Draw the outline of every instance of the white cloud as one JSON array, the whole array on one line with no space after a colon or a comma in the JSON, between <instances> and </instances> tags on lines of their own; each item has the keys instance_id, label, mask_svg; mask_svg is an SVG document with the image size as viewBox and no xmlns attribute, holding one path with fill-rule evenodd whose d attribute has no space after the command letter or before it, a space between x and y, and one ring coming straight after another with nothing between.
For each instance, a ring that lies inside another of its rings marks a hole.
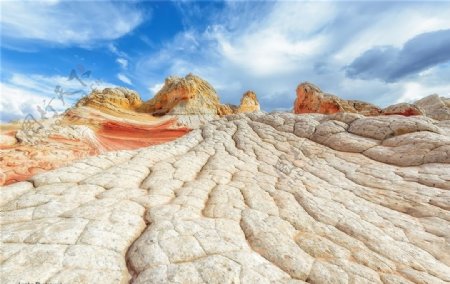
<instances>
[{"instance_id":1,"label":"white cloud","mask_svg":"<svg viewBox=\"0 0 450 284\"><path fill-rule=\"evenodd\" d=\"M421 98L421 94L424 90L423 86L419 83L415 82L408 82L410 83L406 83L403 87L403 94L399 97L397 101L398 103L403 102L412 102L416 100Z\"/></svg>"},{"instance_id":2,"label":"white cloud","mask_svg":"<svg viewBox=\"0 0 450 284\"><path fill-rule=\"evenodd\" d=\"M0 84L2 95L2 99L0 105L0 111L1 115L0 120L2 122L6 122L14 120L24 119L29 113L36 119L41 118L40 113L38 111L38 107L45 109L48 105L51 99L48 96L38 95L25 89L18 88L12 85L1 83ZM65 109L60 100L55 100L49 105L59 113ZM48 109L50 118L53 114L53 111L49 108Z\"/></svg>"},{"instance_id":3,"label":"white cloud","mask_svg":"<svg viewBox=\"0 0 450 284\"><path fill-rule=\"evenodd\" d=\"M289 73L295 71L301 63L301 59L315 54L320 51L321 46L325 45L325 38L321 37L306 39L292 40L289 35L280 33L280 31L268 29L246 36L240 37L238 41L233 43L234 37L229 38L224 36L220 32L216 33L216 38L219 45L222 56L232 64L239 67L255 76L270 76L276 73Z\"/></svg>"},{"instance_id":4,"label":"white cloud","mask_svg":"<svg viewBox=\"0 0 450 284\"><path fill-rule=\"evenodd\" d=\"M450 22L447 15L450 13L450 5L443 6L437 3L437 6L429 5L423 5L418 2L410 6L406 4L396 9L387 9L373 16L376 20L358 30L340 51L334 57L338 59L348 60L356 57L365 51L375 46L392 45L400 49L406 41L421 33L430 32L442 29L450 29Z\"/></svg>"},{"instance_id":5,"label":"white cloud","mask_svg":"<svg viewBox=\"0 0 450 284\"><path fill-rule=\"evenodd\" d=\"M414 81L410 80L403 82L400 87L399 94L397 98L396 103L403 102L413 102L426 96L432 94L439 94L440 96L449 97L450 99L450 88L449 84L448 79L450 75L450 63L449 65L439 68L431 68L425 71L418 74Z\"/></svg>"},{"instance_id":6,"label":"white cloud","mask_svg":"<svg viewBox=\"0 0 450 284\"><path fill-rule=\"evenodd\" d=\"M143 15L135 6L117 2L100 1L2 1L2 14L0 20L2 27L2 35L5 44L19 40L36 40L55 43L65 45L77 44L82 45L90 45L93 43L105 40L111 40L119 38L131 31L143 21Z\"/></svg>"},{"instance_id":7,"label":"white cloud","mask_svg":"<svg viewBox=\"0 0 450 284\"><path fill-rule=\"evenodd\" d=\"M164 83L157 83L155 84L150 87L149 88L150 92L154 95L164 86Z\"/></svg>"},{"instance_id":8,"label":"white cloud","mask_svg":"<svg viewBox=\"0 0 450 284\"><path fill-rule=\"evenodd\" d=\"M305 60L318 55L325 50L328 43L328 37L322 34L311 36L316 30L325 25L336 16L337 9L333 3L316 3L294 2L276 2L266 15L250 22L240 22L242 28L230 31L226 27L227 23L223 24L218 23L209 27L204 35L211 42L210 47L217 48L217 52L222 61L256 77L268 77L278 74L288 74L296 71ZM236 13L235 9L239 9L239 2L237 8L233 6L230 13ZM244 20L248 16L239 15Z\"/></svg>"},{"instance_id":9,"label":"white cloud","mask_svg":"<svg viewBox=\"0 0 450 284\"><path fill-rule=\"evenodd\" d=\"M128 60L124 58L117 58L116 61L123 69L127 69L128 65Z\"/></svg>"},{"instance_id":10,"label":"white cloud","mask_svg":"<svg viewBox=\"0 0 450 284\"><path fill-rule=\"evenodd\" d=\"M125 75L121 73L119 73L118 75L117 73L117 78L121 81L129 85L132 85L132 83L130 79Z\"/></svg>"},{"instance_id":11,"label":"white cloud","mask_svg":"<svg viewBox=\"0 0 450 284\"><path fill-rule=\"evenodd\" d=\"M53 110L60 113L78 101L83 96L88 94L93 89L102 89L106 87L112 87L115 85L97 80L91 78L79 78L85 86L75 79L70 80L66 77L58 75L50 76L45 76L37 74L27 74L13 73L11 77L4 82L0 83L1 98L0 109L1 116L0 119L3 123L12 120L23 119L27 114L31 114L37 119L41 117L38 107L48 112L48 116L53 116Z\"/></svg>"},{"instance_id":12,"label":"white cloud","mask_svg":"<svg viewBox=\"0 0 450 284\"><path fill-rule=\"evenodd\" d=\"M300 82L307 81L313 82L326 91L342 97L363 100L384 106L395 102L400 99L407 99L404 94L413 92L411 88L406 92L410 83L416 81L422 86L419 97L423 97L435 91L441 92L450 86L442 70L421 78L413 76L394 83L387 84L378 80L363 80L347 78L344 67L349 64L364 51L376 45L402 46L406 41L423 32L449 28L450 5L443 3L434 3L340 2L301 2L285 1L258 5L232 1L226 3L226 8L218 14L212 14L210 25L204 30L199 30L194 26L187 27L186 31L177 35L158 52L140 58L136 64L137 76L142 82L156 84L161 80L160 75L183 75L192 72L208 80L218 91L223 101L238 103L242 93L248 89L255 90L265 110L277 108L290 108L295 98L295 89ZM208 10L201 13L208 14Z\"/></svg>"},{"instance_id":13,"label":"white cloud","mask_svg":"<svg viewBox=\"0 0 450 284\"><path fill-rule=\"evenodd\" d=\"M109 43L107 47L108 47L108 50L119 57L128 58L128 55L124 52L118 49L114 43Z\"/></svg>"}]
</instances>

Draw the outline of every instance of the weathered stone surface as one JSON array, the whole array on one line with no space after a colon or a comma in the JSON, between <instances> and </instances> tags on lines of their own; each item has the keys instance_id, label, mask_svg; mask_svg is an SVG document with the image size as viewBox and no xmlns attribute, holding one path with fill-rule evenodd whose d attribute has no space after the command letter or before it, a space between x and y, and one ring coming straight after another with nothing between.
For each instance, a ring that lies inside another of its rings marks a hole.
<instances>
[{"instance_id":1,"label":"weathered stone surface","mask_svg":"<svg viewBox=\"0 0 450 284\"><path fill-rule=\"evenodd\" d=\"M218 114L218 109L221 104L218 96L214 88L206 81L192 74L189 74L183 78L175 76L171 76L166 79L163 88L150 100L144 103L139 109L139 111L146 112L156 115L163 115L167 114L174 115L207 115Z\"/></svg>"},{"instance_id":2,"label":"weathered stone surface","mask_svg":"<svg viewBox=\"0 0 450 284\"><path fill-rule=\"evenodd\" d=\"M13 136L12 135L0 134L0 149L5 148L9 146L11 146L17 143L18 142L16 138Z\"/></svg>"},{"instance_id":3,"label":"weathered stone surface","mask_svg":"<svg viewBox=\"0 0 450 284\"><path fill-rule=\"evenodd\" d=\"M229 105L221 103L216 91L207 81L193 74L189 74L184 77L171 76L165 79L165 83L161 90L151 99L138 108L138 111L150 113L157 116L166 115L174 115L179 117L196 115L205 116L222 116L236 113L255 112L260 110L259 103L254 92L246 92L241 100L240 106Z\"/></svg>"},{"instance_id":4,"label":"weathered stone surface","mask_svg":"<svg viewBox=\"0 0 450 284\"><path fill-rule=\"evenodd\" d=\"M383 110L383 114L386 115L401 115L406 116L421 115L425 114L420 110L420 108L412 104L406 103L401 103L389 106L384 109Z\"/></svg>"},{"instance_id":5,"label":"weathered stone surface","mask_svg":"<svg viewBox=\"0 0 450 284\"><path fill-rule=\"evenodd\" d=\"M120 87L116 87L114 88L105 88L102 90L93 90L92 93L87 96L82 98L76 105L77 107L84 106L92 107L101 110L106 111L111 110L115 112L121 112L124 110L133 110L139 107L143 103L138 93L132 90L126 88Z\"/></svg>"},{"instance_id":6,"label":"weathered stone surface","mask_svg":"<svg viewBox=\"0 0 450 284\"><path fill-rule=\"evenodd\" d=\"M177 138L188 132L190 128L197 128L206 123L221 116L235 113L256 112L261 110L255 93L250 92L245 93L239 107L230 105L221 104L218 96L212 86L204 80L195 75L189 74L185 78L169 77L163 89L150 101L143 103L138 93L132 90L119 87L100 90L94 90L87 96L80 99L76 106L68 109L63 115L43 114L43 119L12 123L6 127L2 126L2 134L0 134L0 185L9 184L24 180L38 173L64 166L69 162L107 151L115 150L134 149L166 142ZM25 127L32 125L32 129Z\"/></svg>"},{"instance_id":7,"label":"weathered stone surface","mask_svg":"<svg viewBox=\"0 0 450 284\"><path fill-rule=\"evenodd\" d=\"M8 184L24 180L38 173L57 168L68 164L69 162L108 151L130 149L134 149L157 144L176 139L189 131L186 127L177 124L176 119L166 118L157 120L146 114L139 114L134 112L133 118L125 117L119 114L115 117L97 109L85 106L70 110L65 116L38 121L42 128L30 131L18 125L14 135L20 143L7 146L0 144L0 185ZM147 121L141 121L141 118L151 118Z\"/></svg>"},{"instance_id":8,"label":"weathered stone surface","mask_svg":"<svg viewBox=\"0 0 450 284\"><path fill-rule=\"evenodd\" d=\"M260 111L260 105L257 98L256 94L252 91L247 91L243 96L241 100L239 108L236 111L236 113L247 113L256 112Z\"/></svg>"},{"instance_id":9,"label":"weathered stone surface","mask_svg":"<svg viewBox=\"0 0 450 284\"><path fill-rule=\"evenodd\" d=\"M417 107L419 107L424 111L425 115L434 119L439 120L450 120L450 98L440 97L438 95L434 94L419 100L414 103Z\"/></svg>"},{"instance_id":10,"label":"weathered stone surface","mask_svg":"<svg viewBox=\"0 0 450 284\"><path fill-rule=\"evenodd\" d=\"M402 103L391 105L383 109L369 103L355 100L346 100L333 95L322 92L320 88L308 82L299 84L296 91L297 95L294 105L294 113L298 114L311 113L329 114L342 113L356 113L368 116L391 115L414 116L423 115L441 121L450 120L450 98L440 97L437 95L431 95L415 102L414 104Z\"/></svg>"},{"instance_id":11,"label":"weathered stone surface","mask_svg":"<svg viewBox=\"0 0 450 284\"><path fill-rule=\"evenodd\" d=\"M300 84L297 88L297 97L294 103L294 113L300 114L305 113L313 113L332 114L342 112L359 113L365 115L378 115L382 113L381 109L371 104L360 101L352 100L345 100L333 95L324 93L316 86L310 83L306 82Z\"/></svg>"},{"instance_id":12,"label":"weathered stone surface","mask_svg":"<svg viewBox=\"0 0 450 284\"><path fill-rule=\"evenodd\" d=\"M448 283L450 279L450 194L450 136L441 123L422 116L413 117L391 116L363 117L357 114L309 115L277 113L268 115L254 114L239 114L212 121L173 142L136 150L112 152L83 160L53 171L34 176L31 183L22 183L1 188L1 283L35 282L66 283L178 283Z\"/></svg>"}]
</instances>

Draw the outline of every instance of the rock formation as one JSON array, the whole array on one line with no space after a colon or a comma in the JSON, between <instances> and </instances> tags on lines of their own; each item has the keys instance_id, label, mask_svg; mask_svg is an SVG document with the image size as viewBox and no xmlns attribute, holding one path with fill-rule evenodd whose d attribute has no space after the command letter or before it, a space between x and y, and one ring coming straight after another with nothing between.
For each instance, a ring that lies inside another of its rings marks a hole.
<instances>
[{"instance_id":1,"label":"rock formation","mask_svg":"<svg viewBox=\"0 0 450 284\"><path fill-rule=\"evenodd\" d=\"M15 183L0 188L0 250L1 254L0 283L313 283L450 283L450 278L450 99L431 96L412 104L400 104L381 109L363 102L346 100L325 93L310 83L299 84L294 111L307 114L279 113L262 114L254 92L245 93L239 106L222 104L211 84L191 74L183 78L169 77L161 91L150 101L143 103L137 93L121 87L95 91L59 118L41 121L42 127L31 136L13 124L0 134L0 183ZM182 125L195 125L196 129L190 130Z\"/></svg>"},{"instance_id":2,"label":"rock formation","mask_svg":"<svg viewBox=\"0 0 450 284\"><path fill-rule=\"evenodd\" d=\"M307 113L333 114L338 112L357 113L367 116L388 115L401 115L406 116L425 115L437 120L450 120L450 98L439 97L438 95L432 95L419 100L413 104L405 103L401 103L389 106L383 110L371 104L355 100L345 100L333 95L324 93L316 86L310 83L306 82L300 84L297 88L297 97L294 104L294 113L300 114Z\"/></svg>"},{"instance_id":3,"label":"rock formation","mask_svg":"<svg viewBox=\"0 0 450 284\"><path fill-rule=\"evenodd\" d=\"M448 283L450 279L450 195L450 124L420 116L412 117L390 116L365 117L355 113L337 113L333 115L276 113L231 115L211 122L174 141L142 149L112 152L89 158L52 171L36 175L28 181L0 188L1 243L1 283L35 282L64 283L140 283Z\"/></svg>"},{"instance_id":4,"label":"rock formation","mask_svg":"<svg viewBox=\"0 0 450 284\"><path fill-rule=\"evenodd\" d=\"M80 100L76 105L77 108L82 107L90 107L104 112L116 114L125 113L132 116L134 112L147 113L155 116L170 115L190 116L188 115L221 116L237 113L256 112L260 110L260 106L255 93L251 91L246 92L241 99L241 103L238 107L233 105L222 104L215 90L208 82L197 76L189 73L185 78L174 76L166 78L164 86L153 98L146 102L142 102L141 98L137 92L122 87L110 88L106 88L102 90L95 90L89 95Z\"/></svg>"},{"instance_id":5,"label":"rock formation","mask_svg":"<svg viewBox=\"0 0 450 284\"><path fill-rule=\"evenodd\" d=\"M386 115L401 115L406 116L423 115L423 113L421 109L415 105L414 104L404 103L398 103L400 104L395 104L387 107L383 110L383 114Z\"/></svg>"},{"instance_id":6,"label":"rock formation","mask_svg":"<svg viewBox=\"0 0 450 284\"><path fill-rule=\"evenodd\" d=\"M241 100L239 108L234 112L237 113L246 113L259 112L260 110L260 106L256 95L257 94L252 91L247 91L243 96Z\"/></svg>"},{"instance_id":7,"label":"rock formation","mask_svg":"<svg viewBox=\"0 0 450 284\"><path fill-rule=\"evenodd\" d=\"M163 88L150 100L144 103L139 109L139 111L150 113L154 115L163 115L167 114L172 115L214 115L218 114L218 109L221 104L218 96L214 88L207 82L199 77L192 74L189 74L184 78L173 76L166 78Z\"/></svg>"},{"instance_id":8,"label":"rock formation","mask_svg":"<svg viewBox=\"0 0 450 284\"><path fill-rule=\"evenodd\" d=\"M70 109L61 117L38 121L41 128L36 128L32 131L25 130L22 123L13 125L11 129L0 136L0 185L11 183L24 180L38 173L63 166L72 161L107 151L130 149L134 149L166 142L177 138L187 133L190 130L182 126L177 126L177 121L172 118L166 118L156 119L148 114L138 113L129 109L138 104L138 100L133 100L140 97L127 96L129 99L119 99L110 95L113 91L109 90L101 94L96 92L81 101L76 108Z\"/></svg>"},{"instance_id":9,"label":"rock formation","mask_svg":"<svg viewBox=\"0 0 450 284\"><path fill-rule=\"evenodd\" d=\"M49 119L38 123L44 126L30 135L22 130L19 124L15 125L13 130L0 134L0 185L8 184L26 179L35 174L62 166L72 161L107 151L133 149L170 141L187 133L190 128L196 128L219 116L243 112L250 112L259 111L259 104L255 94L251 91L244 94L239 107L222 104L214 89L209 83L191 73L184 78L169 77L161 91L150 101L143 103L137 92L121 87L96 90L79 101L75 107L68 109L60 119ZM163 118L152 116L167 114Z\"/></svg>"},{"instance_id":10,"label":"rock formation","mask_svg":"<svg viewBox=\"0 0 450 284\"><path fill-rule=\"evenodd\" d=\"M450 98L438 97L440 96L436 95L431 95L415 102L416 106L422 109L426 116L430 117L437 120L450 120Z\"/></svg>"},{"instance_id":11,"label":"rock formation","mask_svg":"<svg viewBox=\"0 0 450 284\"><path fill-rule=\"evenodd\" d=\"M66 165L72 161L81 159L91 155L98 155L101 151L101 149L92 144L91 136L87 137L80 133L81 136L69 138L59 135L55 133L39 141L39 144L19 143L6 147L0 147L0 185L12 183L25 180L34 175L43 172ZM92 130L78 126L76 132L84 130L86 134L90 134Z\"/></svg>"},{"instance_id":12,"label":"rock formation","mask_svg":"<svg viewBox=\"0 0 450 284\"><path fill-rule=\"evenodd\" d=\"M244 94L239 107L221 103L219 98L215 90L208 82L193 74L188 74L185 78L174 76L166 78L163 88L151 99L137 109L141 112L146 112L156 116L167 115L189 116L193 115L210 116L214 117L217 115L221 116L236 113L259 111L259 105L255 93L250 91Z\"/></svg>"},{"instance_id":13,"label":"rock formation","mask_svg":"<svg viewBox=\"0 0 450 284\"><path fill-rule=\"evenodd\" d=\"M125 110L134 110L141 106L142 101L138 93L132 90L125 88L119 87L114 88L106 88L102 90L94 90L87 96L81 99L76 105L77 107L84 106L92 107L100 110L107 111L123 112Z\"/></svg>"},{"instance_id":14,"label":"rock formation","mask_svg":"<svg viewBox=\"0 0 450 284\"><path fill-rule=\"evenodd\" d=\"M294 113L300 114L305 113L312 113L333 114L339 112L359 113L365 115L378 115L382 113L381 109L371 104L355 100L345 100L333 95L324 93L316 86L310 83L306 82L300 84L297 88L297 97L294 104Z\"/></svg>"},{"instance_id":15,"label":"rock formation","mask_svg":"<svg viewBox=\"0 0 450 284\"><path fill-rule=\"evenodd\" d=\"M0 134L0 149L1 149L5 147L13 146L14 145L18 142L16 138L12 135L4 134Z\"/></svg>"}]
</instances>

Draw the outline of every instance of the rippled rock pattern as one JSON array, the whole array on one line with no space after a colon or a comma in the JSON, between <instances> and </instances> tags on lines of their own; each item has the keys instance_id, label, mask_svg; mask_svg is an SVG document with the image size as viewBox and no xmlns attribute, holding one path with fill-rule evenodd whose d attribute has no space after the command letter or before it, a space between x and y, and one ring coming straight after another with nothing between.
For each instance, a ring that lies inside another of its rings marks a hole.
<instances>
[{"instance_id":1,"label":"rippled rock pattern","mask_svg":"<svg viewBox=\"0 0 450 284\"><path fill-rule=\"evenodd\" d=\"M132 151L111 152L75 163L69 166L35 176L29 181L1 188L1 283L15 283L22 281L61 283L149 283L447 283L450 279L450 193L450 124L421 117L363 117L357 114L315 115L253 114L228 116L211 122L172 142Z\"/></svg>"}]
</instances>

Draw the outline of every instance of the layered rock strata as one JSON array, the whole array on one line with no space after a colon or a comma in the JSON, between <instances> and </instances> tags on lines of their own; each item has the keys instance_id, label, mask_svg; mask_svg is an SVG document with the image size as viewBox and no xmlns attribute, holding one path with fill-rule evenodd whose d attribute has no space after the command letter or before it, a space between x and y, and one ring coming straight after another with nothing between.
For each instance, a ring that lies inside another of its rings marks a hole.
<instances>
[{"instance_id":1,"label":"layered rock strata","mask_svg":"<svg viewBox=\"0 0 450 284\"><path fill-rule=\"evenodd\" d=\"M53 119L42 120L38 122L42 127L33 131L25 130L21 123L0 136L0 185L13 183L24 180L38 173L63 166L73 161L108 151L140 148L173 140L187 133L189 129L178 124L175 118L154 119L151 115L132 112L119 112L111 108L107 111L91 107L81 106L70 110L57 120Z\"/></svg>"}]
</instances>

